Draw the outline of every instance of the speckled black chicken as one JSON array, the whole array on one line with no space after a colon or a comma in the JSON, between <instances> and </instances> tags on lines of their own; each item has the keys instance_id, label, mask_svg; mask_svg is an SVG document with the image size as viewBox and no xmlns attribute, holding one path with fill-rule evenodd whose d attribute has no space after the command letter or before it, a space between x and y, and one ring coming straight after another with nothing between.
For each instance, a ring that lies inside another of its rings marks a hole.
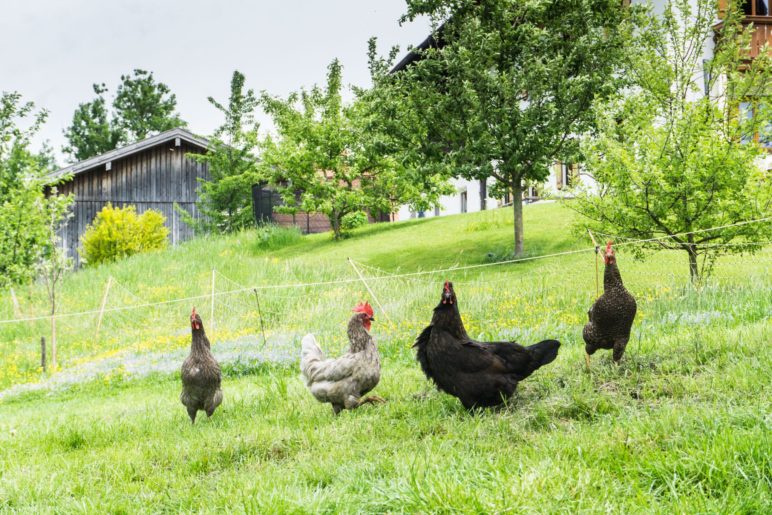
<instances>
[{"instance_id":1,"label":"speckled black chicken","mask_svg":"<svg viewBox=\"0 0 772 515\"><path fill-rule=\"evenodd\" d=\"M342 409L354 409L366 403L386 401L377 396L361 398L378 384L380 377L380 360L377 347L369 332L374 317L372 307L367 303L360 303L353 309L354 313L349 322L347 331L350 342L349 351L338 359L326 359L312 334L308 334L303 338L300 365L302 375L309 390L318 401L332 404L333 412L337 415Z\"/></svg>"},{"instance_id":2,"label":"speckled black chicken","mask_svg":"<svg viewBox=\"0 0 772 515\"><path fill-rule=\"evenodd\" d=\"M604 256L605 265L604 278L604 293L597 299L588 312L589 321L584 327L583 332L586 354L586 362L588 369L590 365L590 356L599 349L613 349L613 360L618 363L624 354L630 335L637 308L635 299L625 288L619 271L611 241L608 241Z\"/></svg>"},{"instance_id":3,"label":"speckled black chicken","mask_svg":"<svg viewBox=\"0 0 772 515\"><path fill-rule=\"evenodd\" d=\"M557 357L560 341L548 339L525 348L514 342L478 342L470 338L464 327L452 283L445 281L440 302L435 308L431 323L416 340L417 358L426 376L435 382L439 389L458 398L466 409L495 406L502 403L513 394L519 381L528 377L539 368L552 362Z\"/></svg>"},{"instance_id":4,"label":"speckled black chicken","mask_svg":"<svg viewBox=\"0 0 772 515\"><path fill-rule=\"evenodd\" d=\"M197 412L202 409L210 418L223 399L221 387L221 371L218 363L212 355L210 343L207 337L200 317L194 307L190 317L192 332L192 340L190 353L183 363L181 373L183 387L180 397L182 404L186 406L191 422L195 423Z\"/></svg>"}]
</instances>

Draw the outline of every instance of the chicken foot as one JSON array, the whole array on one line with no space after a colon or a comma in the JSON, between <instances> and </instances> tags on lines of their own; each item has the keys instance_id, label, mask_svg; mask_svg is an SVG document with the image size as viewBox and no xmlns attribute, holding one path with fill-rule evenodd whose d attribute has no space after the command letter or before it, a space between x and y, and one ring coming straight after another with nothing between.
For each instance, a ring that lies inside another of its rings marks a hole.
<instances>
[{"instance_id":1,"label":"chicken foot","mask_svg":"<svg viewBox=\"0 0 772 515\"><path fill-rule=\"evenodd\" d=\"M362 404L369 403L384 403L387 401L386 400L379 396L373 395L359 401L358 402L358 406L361 406Z\"/></svg>"},{"instance_id":2,"label":"chicken foot","mask_svg":"<svg viewBox=\"0 0 772 515\"><path fill-rule=\"evenodd\" d=\"M371 403L384 403L387 401L379 396L374 395L363 399L358 399L352 396L348 398L344 405L336 404L332 405L334 414L337 415L344 409L352 410L357 408L364 404Z\"/></svg>"}]
</instances>

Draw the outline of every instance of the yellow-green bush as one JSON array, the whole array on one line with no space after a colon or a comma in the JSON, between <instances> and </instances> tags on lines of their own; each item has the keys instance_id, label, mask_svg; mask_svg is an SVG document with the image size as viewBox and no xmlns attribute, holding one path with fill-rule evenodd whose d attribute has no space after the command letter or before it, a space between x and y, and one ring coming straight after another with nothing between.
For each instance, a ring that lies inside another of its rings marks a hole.
<instances>
[{"instance_id":1,"label":"yellow-green bush","mask_svg":"<svg viewBox=\"0 0 772 515\"><path fill-rule=\"evenodd\" d=\"M160 212L151 209L141 215L137 215L135 206L130 205L123 208L114 207L109 202L96 216L81 238L80 257L86 264L91 265L115 261L138 253L167 248L168 229L164 226L165 218Z\"/></svg>"}]
</instances>

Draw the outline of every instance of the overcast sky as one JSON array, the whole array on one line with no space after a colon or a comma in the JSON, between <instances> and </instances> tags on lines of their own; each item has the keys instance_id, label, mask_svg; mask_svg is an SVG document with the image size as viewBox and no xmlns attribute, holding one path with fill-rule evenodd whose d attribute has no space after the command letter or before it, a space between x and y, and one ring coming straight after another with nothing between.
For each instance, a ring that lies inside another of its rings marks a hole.
<instances>
[{"instance_id":1,"label":"overcast sky","mask_svg":"<svg viewBox=\"0 0 772 515\"><path fill-rule=\"evenodd\" d=\"M0 20L0 91L19 91L24 97L51 112L38 142L49 139L62 163L63 129L67 126L78 103L93 99L91 83L105 82L113 95L120 77L135 68L149 69L177 95L178 110L193 132L206 135L222 122L217 111L205 101L209 94L222 101L227 98L231 74L235 68L245 74L248 87L282 96L301 87L323 82L326 66L336 56L344 65L344 79L347 84L365 85L369 83L366 54L368 38L377 35L381 54L397 43L403 50L422 41L431 29L427 19L400 26L397 19L406 11L403 0L4 0Z\"/></svg>"}]
</instances>

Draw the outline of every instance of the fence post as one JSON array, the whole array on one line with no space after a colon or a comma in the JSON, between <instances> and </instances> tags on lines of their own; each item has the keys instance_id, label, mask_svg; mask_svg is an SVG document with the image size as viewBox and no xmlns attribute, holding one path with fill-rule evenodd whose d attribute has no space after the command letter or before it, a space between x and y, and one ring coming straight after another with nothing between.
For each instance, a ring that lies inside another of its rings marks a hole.
<instances>
[{"instance_id":1,"label":"fence post","mask_svg":"<svg viewBox=\"0 0 772 515\"><path fill-rule=\"evenodd\" d=\"M13 288L10 288L10 293L13 305L14 313L14 317L17 318L21 318L22 315L18 299Z\"/></svg>"},{"instance_id":2,"label":"fence post","mask_svg":"<svg viewBox=\"0 0 772 515\"><path fill-rule=\"evenodd\" d=\"M595 267L596 289L596 297L599 296L599 272L598 267L599 249L600 249L590 229L587 230L595 248Z\"/></svg>"},{"instance_id":3,"label":"fence post","mask_svg":"<svg viewBox=\"0 0 772 515\"><path fill-rule=\"evenodd\" d=\"M353 260L349 257L347 259L349 263L356 273L374 300L389 323L393 326L394 324L388 316L382 305L368 284L358 268L355 264Z\"/></svg>"},{"instance_id":4,"label":"fence post","mask_svg":"<svg viewBox=\"0 0 772 515\"><path fill-rule=\"evenodd\" d=\"M46 373L46 350L45 337L41 335L41 363L42 371Z\"/></svg>"},{"instance_id":5,"label":"fence post","mask_svg":"<svg viewBox=\"0 0 772 515\"><path fill-rule=\"evenodd\" d=\"M214 335L215 329L215 280L216 270L212 268L211 287L211 298L210 315L210 319L211 335Z\"/></svg>"},{"instance_id":6,"label":"fence post","mask_svg":"<svg viewBox=\"0 0 772 515\"><path fill-rule=\"evenodd\" d=\"M264 347L267 342L266 338L264 329L263 318L259 302L258 293L256 288L253 288L253 291L256 301L260 323L261 332L263 337L263 345Z\"/></svg>"},{"instance_id":7,"label":"fence post","mask_svg":"<svg viewBox=\"0 0 772 515\"><path fill-rule=\"evenodd\" d=\"M56 320L55 311L52 310L51 319L51 343L52 365L52 370L54 373L57 369L57 352L56 329Z\"/></svg>"},{"instance_id":8,"label":"fence post","mask_svg":"<svg viewBox=\"0 0 772 515\"><path fill-rule=\"evenodd\" d=\"M95 339L98 338L99 333L102 325L104 311L106 306L106 303L113 279L112 276L109 276L102 299L99 313L97 326L95 334Z\"/></svg>"}]
</instances>

